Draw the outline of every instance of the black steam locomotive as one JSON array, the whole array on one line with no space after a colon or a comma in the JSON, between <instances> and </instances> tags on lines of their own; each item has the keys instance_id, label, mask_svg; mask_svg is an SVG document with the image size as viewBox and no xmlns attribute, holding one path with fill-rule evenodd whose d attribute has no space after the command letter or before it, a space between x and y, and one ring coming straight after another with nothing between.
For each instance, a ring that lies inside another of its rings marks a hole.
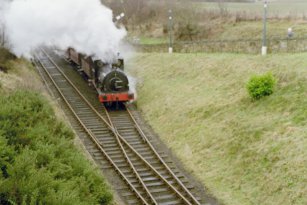
<instances>
[{"instance_id":1,"label":"black steam locomotive","mask_svg":"<svg viewBox=\"0 0 307 205\"><path fill-rule=\"evenodd\" d=\"M124 60L119 58L117 63L112 64L103 62L90 56L86 56L79 53L72 48L67 49L67 56L70 61L80 67L82 72L84 73L90 84L94 86L97 90L100 102L103 103L111 104L115 102L126 102L134 100L134 93L131 92L129 88L129 81L127 76L124 71Z\"/></svg>"}]
</instances>

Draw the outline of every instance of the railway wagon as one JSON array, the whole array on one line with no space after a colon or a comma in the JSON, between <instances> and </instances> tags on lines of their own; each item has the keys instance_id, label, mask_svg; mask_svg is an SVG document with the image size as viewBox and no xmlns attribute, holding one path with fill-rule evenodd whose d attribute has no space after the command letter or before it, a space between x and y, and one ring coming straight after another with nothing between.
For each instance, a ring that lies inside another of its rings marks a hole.
<instances>
[{"instance_id":1,"label":"railway wagon","mask_svg":"<svg viewBox=\"0 0 307 205\"><path fill-rule=\"evenodd\" d=\"M67 51L67 57L72 60L72 61L78 65L81 65L82 56L83 55L77 52L72 48L69 48Z\"/></svg>"},{"instance_id":2,"label":"railway wagon","mask_svg":"<svg viewBox=\"0 0 307 205\"><path fill-rule=\"evenodd\" d=\"M93 76L94 72L93 73L91 69L93 68L93 62L91 57L82 57L81 60L81 67L83 71L87 76L90 79L92 79L96 76Z\"/></svg>"},{"instance_id":3,"label":"railway wagon","mask_svg":"<svg viewBox=\"0 0 307 205\"><path fill-rule=\"evenodd\" d=\"M79 53L70 47L67 51L67 56L69 60L80 67L82 71L85 75L90 84L94 86L98 94L99 101L102 103L109 104L123 102L134 101L134 93L130 89L129 84L129 80L124 70L124 59L117 59L117 62L112 63L106 63L98 59L93 56L86 56Z\"/></svg>"}]
</instances>

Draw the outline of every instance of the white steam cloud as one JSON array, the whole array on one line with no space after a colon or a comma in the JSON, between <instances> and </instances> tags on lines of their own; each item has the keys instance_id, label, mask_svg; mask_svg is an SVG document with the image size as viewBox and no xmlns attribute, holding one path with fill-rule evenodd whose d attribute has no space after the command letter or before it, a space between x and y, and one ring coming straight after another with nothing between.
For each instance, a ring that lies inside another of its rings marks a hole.
<instances>
[{"instance_id":1,"label":"white steam cloud","mask_svg":"<svg viewBox=\"0 0 307 205\"><path fill-rule=\"evenodd\" d=\"M112 11L101 4L100 0L14 0L8 4L6 0L0 0L0 7L5 11L1 11L4 15L4 23L11 47L14 53L19 56L29 56L32 50L42 45L50 45L55 46L61 49L66 49L71 46L81 53L89 55L95 55L105 61L111 61L120 49L121 40L125 37L126 33L125 28L118 29L113 22L113 18Z\"/></svg>"}]
</instances>

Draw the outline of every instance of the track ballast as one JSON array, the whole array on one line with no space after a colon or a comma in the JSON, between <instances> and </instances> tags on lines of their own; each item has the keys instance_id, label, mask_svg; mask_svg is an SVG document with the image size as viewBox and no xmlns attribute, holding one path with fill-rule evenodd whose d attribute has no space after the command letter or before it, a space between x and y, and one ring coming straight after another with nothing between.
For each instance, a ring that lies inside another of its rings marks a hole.
<instances>
[{"instance_id":1,"label":"track ballast","mask_svg":"<svg viewBox=\"0 0 307 205\"><path fill-rule=\"evenodd\" d=\"M187 180L177 169L174 164L168 161L166 156L157 151L141 128L134 116L134 111L126 106L119 110L108 109L102 106L102 111L97 110L82 94L61 69L51 58L46 51L42 50L36 54L35 63L47 85L52 83L57 93L65 103L78 124L74 129L81 129L85 135L82 140L96 162L103 161L102 169L111 168L115 170L127 187L121 191L120 196L124 199L127 204L161 204L165 205L186 204L201 204L201 199L193 193L194 187L189 185Z\"/></svg>"}]
</instances>

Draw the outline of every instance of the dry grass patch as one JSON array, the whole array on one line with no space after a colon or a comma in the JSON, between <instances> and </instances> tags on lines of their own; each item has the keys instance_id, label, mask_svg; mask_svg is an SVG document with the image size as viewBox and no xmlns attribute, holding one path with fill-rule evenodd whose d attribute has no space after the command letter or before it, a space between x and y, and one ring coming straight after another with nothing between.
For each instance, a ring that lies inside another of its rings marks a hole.
<instances>
[{"instance_id":1,"label":"dry grass patch","mask_svg":"<svg viewBox=\"0 0 307 205\"><path fill-rule=\"evenodd\" d=\"M139 54L129 66L130 72L134 73L140 79L138 105L142 110L147 120L182 161L189 171L195 174L212 193L223 202L230 205L238 204L242 205L257 204L277 205L282 204L300 205L307 204L306 189L307 175L307 86L307 54L261 56L229 54ZM251 101L245 88L246 83L251 75L264 73L269 71L278 78L276 93L257 102Z\"/></svg>"}]
</instances>

